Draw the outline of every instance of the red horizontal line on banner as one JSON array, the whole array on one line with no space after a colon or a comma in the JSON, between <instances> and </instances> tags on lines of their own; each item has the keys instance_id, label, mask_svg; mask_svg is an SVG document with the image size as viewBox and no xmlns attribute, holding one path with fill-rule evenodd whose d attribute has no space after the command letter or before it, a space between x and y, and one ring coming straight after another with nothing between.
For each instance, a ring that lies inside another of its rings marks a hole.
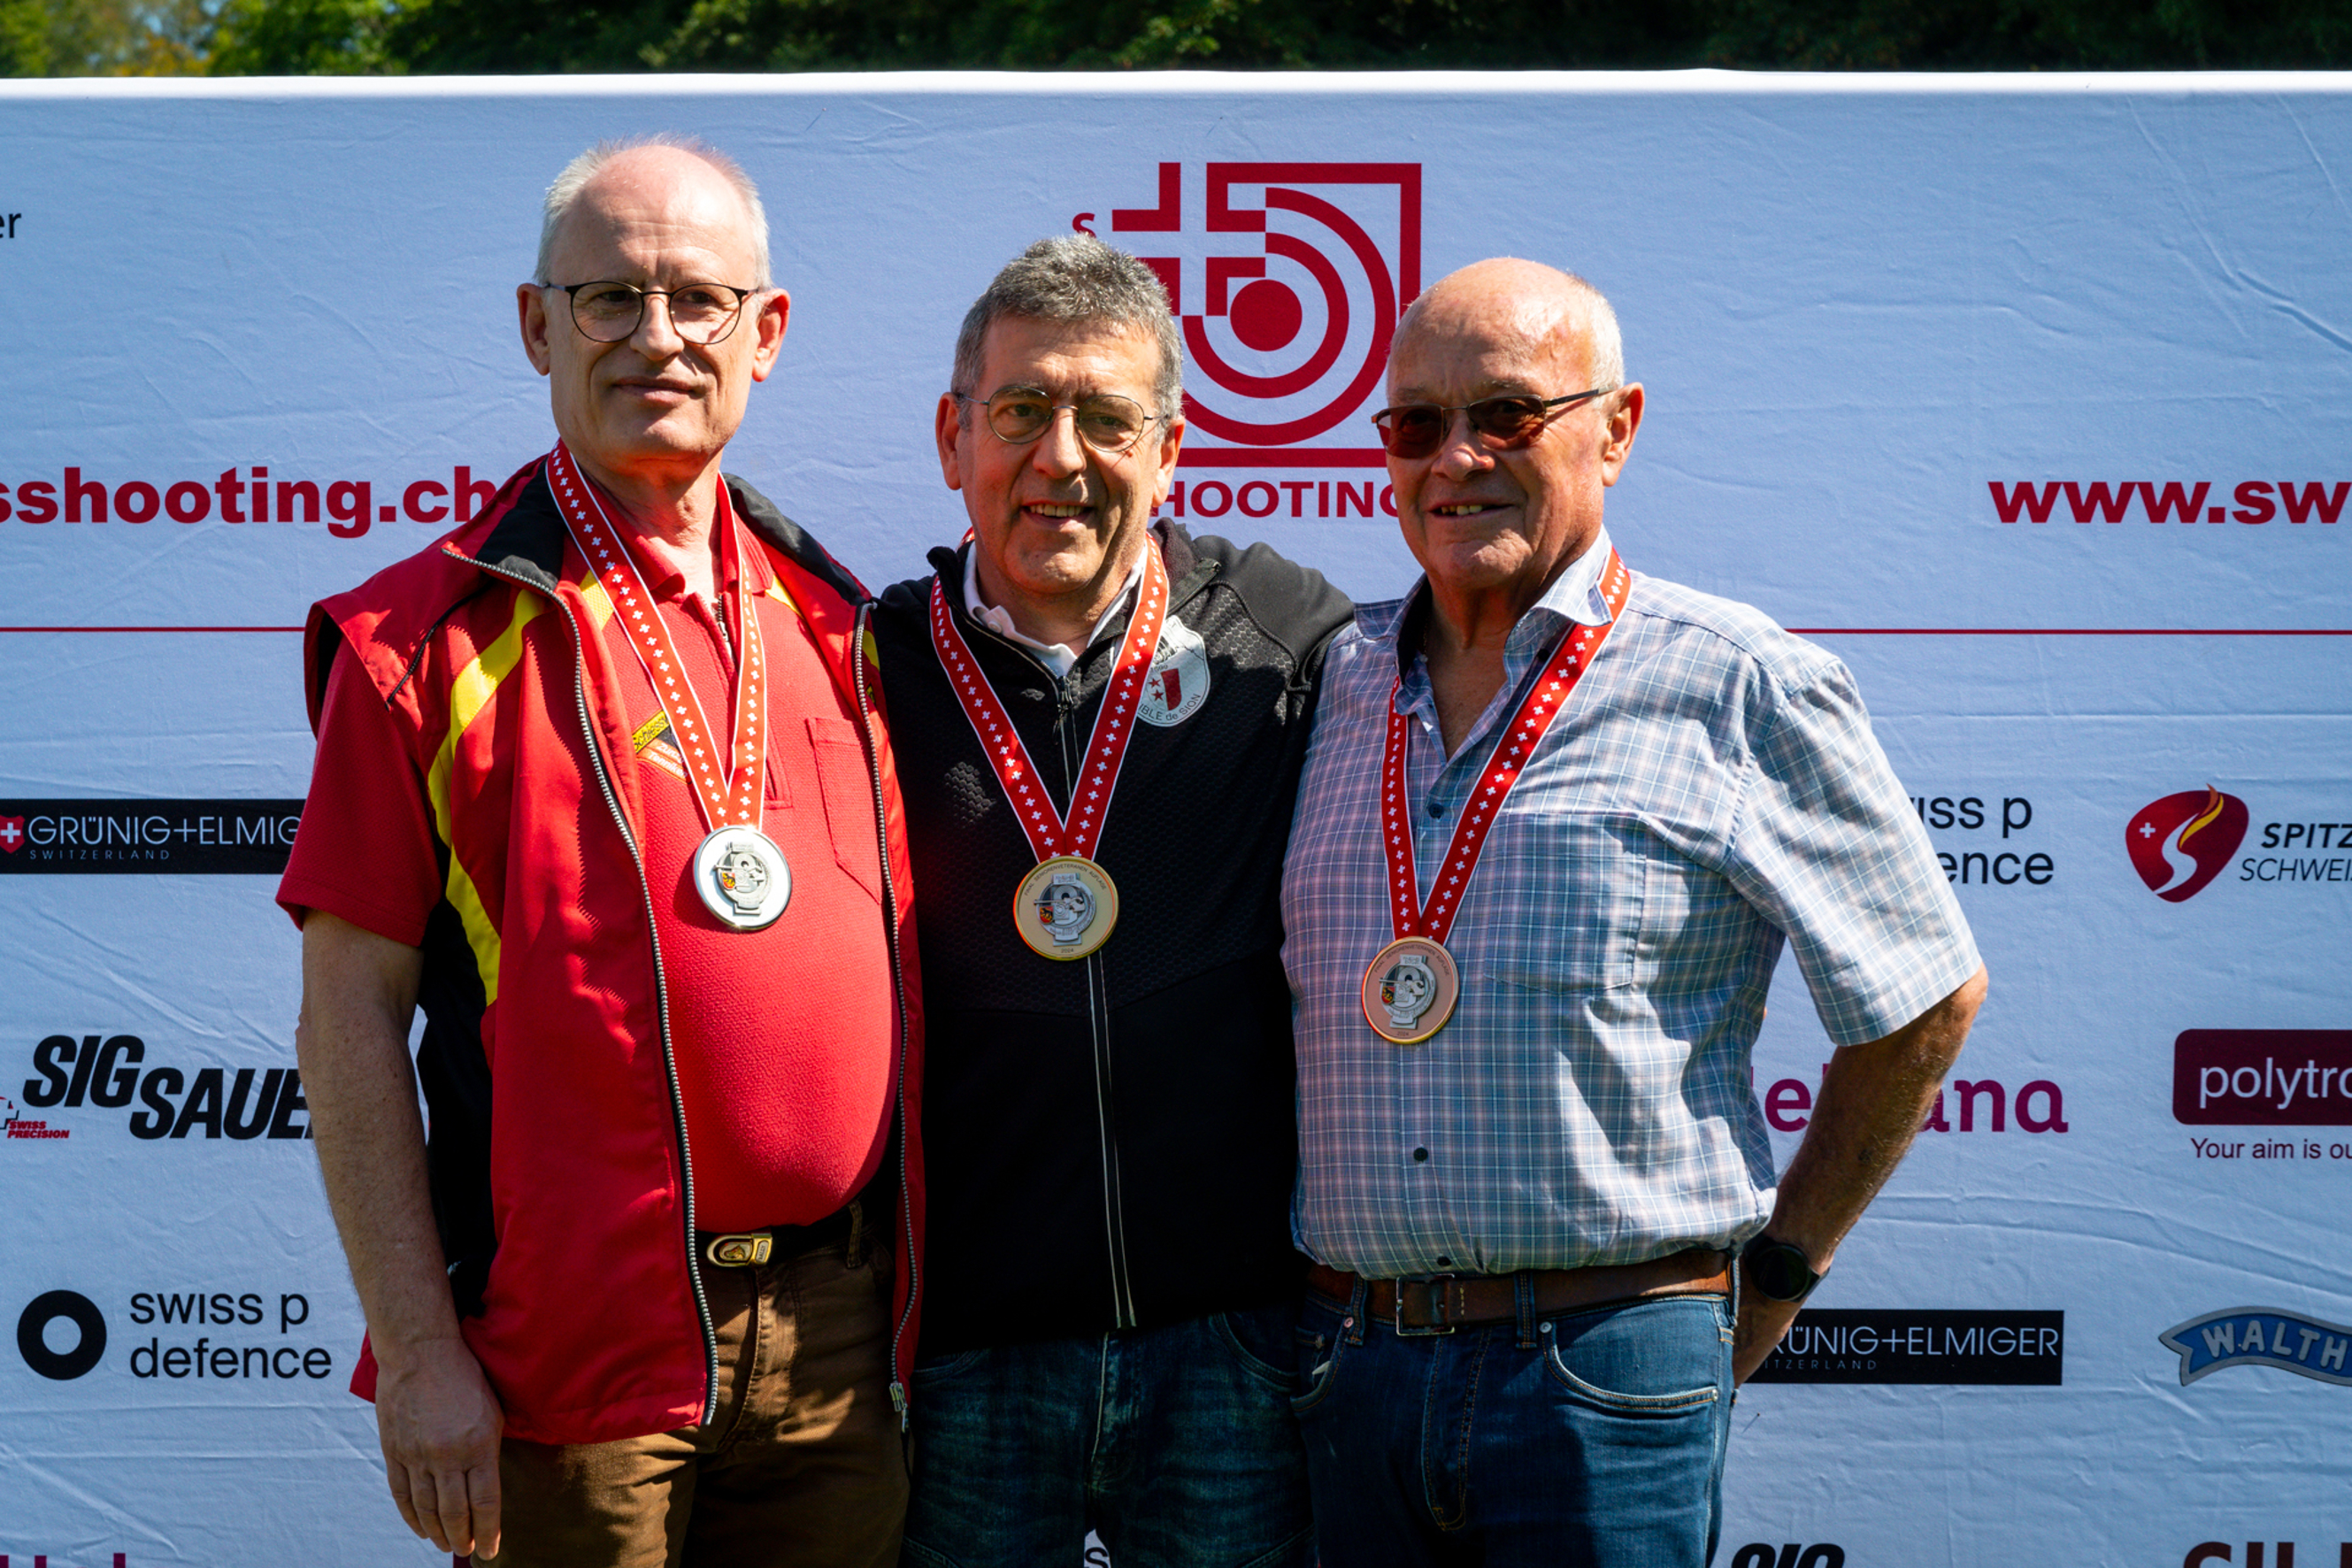
<instances>
[{"instance_id":1,"label":"red horizontal line on banner","mask_svg":"<svg viewBox=\"0 0 2352 1568\"><path fill-rule=\"evenodd\" d=\"M1179 449L1179 468L1383 468L1386 457L1381 448L1248 448L1202 447Z\"/></svg>"},{"instance_id":2,"label":"red horizontal line on banner","mask_svg":"<svg viewBox=\"0 0 2352 1568\"><path fill-rule=\"evenodd\" d=\"M299 626L0 626L0 633L302 633L306 628Z\"/></svg>"},{"instance_id":3,"label":"red horizontal line on banner","mask_svg":"<svg viewBox=\"0 0 2352 1568\"><path fill-rule=\"evenodd\" d=\"M2100 628L2060 627L1791 627L1786 630L1803 635L1979 636L2195 637L2352 637L2352 628Z\"/></svg>"}]
</instances>

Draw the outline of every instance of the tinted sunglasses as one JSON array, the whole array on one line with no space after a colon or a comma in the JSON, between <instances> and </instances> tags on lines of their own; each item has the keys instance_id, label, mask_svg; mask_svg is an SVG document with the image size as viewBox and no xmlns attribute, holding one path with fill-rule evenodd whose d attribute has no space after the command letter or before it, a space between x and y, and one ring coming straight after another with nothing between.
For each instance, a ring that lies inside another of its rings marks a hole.
<instances>
[{"instance_id":1,"label":"tinted sunglasses","mask_svg":"<svg viewBox=\"0 0 2352 1568\"><path fill-rule=\"evenodd\" d=\"M1467 405L1402 405L1387 407L1371 416L1388 454L1405 459L1425 458L1439 447L1451 426L1450 414L1465 412L1471 427L1488 449L1496 450L1520 446L1532 439L1559 411L1606 394L1614 388L1595 388L1549 399L1520 394L1483 399Z\"/></svg>"}]
</instances>

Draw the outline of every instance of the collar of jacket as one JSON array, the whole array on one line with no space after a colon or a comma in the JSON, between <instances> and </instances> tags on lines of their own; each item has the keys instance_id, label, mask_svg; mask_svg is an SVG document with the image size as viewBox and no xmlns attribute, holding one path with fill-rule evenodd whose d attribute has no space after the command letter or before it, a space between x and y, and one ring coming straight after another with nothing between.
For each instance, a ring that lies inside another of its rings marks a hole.
<instances>
[{"instance_id":1,"label":"collar of jacket","mask_svg":"<svg viewBox=\"0 0 2352 1568\"><path fill-rule=\"evenodd\" d=\"M463 531L444 542L442 551L456 558L530 582L551 596L555 592L568 531L546 482L543 463L510 507L488 520L486 531ZM765 546L839 597L855 605L871 598L862 584L774 505L739 477L721 474L736 513Z\"/></svg>"},{"instance_id":2,"label":"collar of jacket","mask_svg":"<svg viewBox=\"0 0 2352 1568\"><path fill-rule=\"evenodd\" d=\"M1221 570L1219 562L1197 552L1184 526L1161 518L1150 524L1150 531L1171 577L1170 612L1178 613L1209 585ZM957 547L937 546L927 553L927 562L948 587L950 616L967 627L974 625L963 603L962 587L966 552L977 547L976 541L968 538ZM1088 650L1080 650L1081 664Z\"/></svg>"}]
</instances>

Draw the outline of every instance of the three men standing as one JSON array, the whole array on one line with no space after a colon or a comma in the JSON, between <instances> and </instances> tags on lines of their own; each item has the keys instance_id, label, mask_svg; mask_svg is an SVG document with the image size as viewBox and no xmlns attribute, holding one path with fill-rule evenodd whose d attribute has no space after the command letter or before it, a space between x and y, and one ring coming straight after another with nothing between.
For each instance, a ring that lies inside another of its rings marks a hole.
<instances>
[{"instance_id":1,"label":"three men standing","mask_svg":"<svg viewBox=\"0 0 2352 1568\"><path fill-rule=\"evenodd\" d=\"M1303 1458L1287 1403L1300 1267L1287 1223L1296 1171L1290 998L1279 959L1278 877L1325 646L1351 606L1319 577L1276 556L1151 521L1171 483L1182 435L1180 342L1164 289L1150 268L1087 236L1043 240L1004 268L967 315L936 426L943 477L964 499L971 539L931 554L936 575L889 589L876 622L915 858L928 1008L926 1147L932 1173L924 1347L915 1373L914 1473L908 1562L1019 1568L1067 1557L1092 1527L1120 1563L1305 1564L1313 1557Z\"/></svg>"},{"instance_id":2,"label":"three men standing","mask_svg":"<svg viewBox=\"0 0 2352 1568\"><path fill-rule=\"evenodd\" d=\"M1908 1146L1985 991L1969 932L1842 664L1749 608L1629 571L1602 529L1603 491L1620 477L1643 414L1607 302L1580 279L1525 261L1467 267L1428 289L1399 326L1380 424L1404 538L1426 574L1406 599L1365 606L1333 647L1285 873L1286 963L1298 1001L1300 1241L1316 1260L1300 1331L1299 1394L1324 1568L1447 1563L1697 1568L1713 1551L1732 1387L1769 1354L1840 1242ZM1787 941L1836 1050L1799 1152L1778 1182L1748 1067L1782 942Z\"/></svg>"},{"instance_id":3,"label":"three men standing","mask_svg":"<svg viewBox=\"0 0 2352 1568\"><path fill-rule=\"evenodd\" d=\"M524 349L549 383L558 440L453 536L313 609L308 666L319 762L280 900L304 928L300 1063L323 1172L371 1333L355 1389L375 1399L391 1491L413 1530L483 1564L892 1563L907 1494L898 1413L916 1323L919 1016L895 782L862 644L866 595L819 546L719 464L756 383L776 364L790 300L770 279L765 216L741 170L698 142L599 146L567 166L548 193L536 280L518 290ZM406 1045L420 1004L428 1145Z\"/></svg>"},{"instance_id":4,"label":"three men standing","mask_svg":"<svg viewBox=\"0 0 2352 1568\"><path fill-rule=\"evenodd\" d=\"M1841 665L1747 608L1629 572L1601 523L1643 414L1606 302L1579 279L1524 262L1483 262L1433 287L1399 328L1381 426L1404 538L1427 575L1408 599L1363 609L1279 556L1155 522L1183 439L1179 334L1150 269L1086 236L1040 242L1003 270L967 316L935 430L971 536L872 612L855 580L719 462L789 321L750 181L698 143L651 142L584 153L550 189L538 275L518 309L562 438L455 535L313 612L309 663L320 763L280 900L304 926L303 1074L329 1189L372 1331L357 1385L375 1398L392 1492L417 1532L486 1563L890 1562L908 1500L901 1417L915 1418L908 1562L1032 1564L1096 1529L1121 1562L1699 1564L1712 1550L1729 1403L1906 1147L1984 993L1975 947ZM1781 943L1790 940L1836 1053L1803 1144L1778 1185L1747 1068ZM421 1004L427 1146L405 1043ZM935 1173L929 1258L921 1250L924 1141ZM930 1300L921 1363L909 1375L919 1282Z\"/></svg>"}]
</instances>

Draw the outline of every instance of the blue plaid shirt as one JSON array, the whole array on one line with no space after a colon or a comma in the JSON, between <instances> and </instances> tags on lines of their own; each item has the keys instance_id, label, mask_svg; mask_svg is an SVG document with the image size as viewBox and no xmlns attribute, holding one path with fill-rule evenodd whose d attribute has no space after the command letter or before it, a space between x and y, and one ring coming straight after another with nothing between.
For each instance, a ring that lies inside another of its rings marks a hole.
<instances>
[{"instance_id":1,"label":"blue plaid shirt","mask_svg":"<svg viewBox=\"0 0 2352 1568\"><path fill-rule=\"evenodd\" d=\"M1843 664L1749 607L1635 574L1624 615L1507 797L1446 941L1462 975L1461 1003L1443 1032L1417 1047L1389 1045L1363 1022L1359 988L1366 964L1392 938L1378 802L1391 686L1409 723L1408 781L1423 899L1496 739L1568 624L1608 621L1596 584L1610 547L1605 535L1554 584L1509 634L1504 685L1453 758L1444 756L1425 661L1399 644L1424 595L1362 607L1331 647L1286 865L1283 901L1297 1031L1301 1172L1293 1220L1298 1245L1322 1262L1373 1278L1630 1263L1695 1246L1733 1248L1766 1223L1778 1178L1748 1065L1782 941L1790 941L1830 1039L1843 1046L1890 1035L1964 984L1979 961L1956 900Z\"/></svg>"}]
</instances>

